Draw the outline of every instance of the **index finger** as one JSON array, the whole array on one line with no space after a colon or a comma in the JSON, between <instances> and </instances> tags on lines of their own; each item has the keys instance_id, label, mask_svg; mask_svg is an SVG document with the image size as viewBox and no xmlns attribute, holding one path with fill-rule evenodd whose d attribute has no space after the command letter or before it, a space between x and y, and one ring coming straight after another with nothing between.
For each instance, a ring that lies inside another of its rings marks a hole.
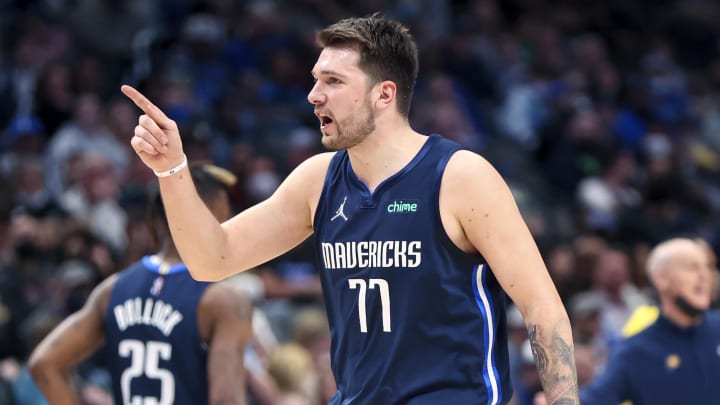
<instances>
[{"instance_id":1,"label":"index finger","mask_svg":"<svg viewBox=\"0 0 720 405\"><path fill-rule=\"evenodd\" d=\"M121 90L127 97L131 99L136 106L142 110L161 127L168 127L168 124L171 120L162 111L140 92L131 86L127 85L122 85Z\"/></svg>"}]
</instances>

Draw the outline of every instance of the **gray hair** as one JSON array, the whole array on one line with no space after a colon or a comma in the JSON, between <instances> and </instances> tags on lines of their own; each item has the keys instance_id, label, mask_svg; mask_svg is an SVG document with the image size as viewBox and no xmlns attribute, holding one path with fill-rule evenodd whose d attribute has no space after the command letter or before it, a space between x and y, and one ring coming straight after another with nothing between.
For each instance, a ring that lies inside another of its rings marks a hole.
<instances>
[{"instance_id":1,"label":"gray hair","mask_svg":"<svg viewBox=\"0 0 720 405\"><path fill-rule=\"evenodd\" d=\"M679 249L689 246L698 248L702 248L697 241L689 238L674 238L662 242L654 247L647 258L646 267L647 274L651 278L656 274L667 269L676 255Z\"/></svg>"}]
</instances>

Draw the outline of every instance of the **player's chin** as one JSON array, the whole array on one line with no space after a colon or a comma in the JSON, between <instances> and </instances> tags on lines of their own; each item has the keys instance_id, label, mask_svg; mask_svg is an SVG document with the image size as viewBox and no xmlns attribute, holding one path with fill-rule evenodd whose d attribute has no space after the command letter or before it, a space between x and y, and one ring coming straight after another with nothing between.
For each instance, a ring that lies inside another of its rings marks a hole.
<instances>
[{"instance_id":1,"label":"player's chin","mask_svg":"<svg viewBox=\"0 0 720 405\"><path fill-rule=\"evenodd\" d=\"M341 149L338 144L337 139L336 137L324 131L322 132L323 136L321 142L324 148L335 151Z\"/></svg>"}]
</instances>

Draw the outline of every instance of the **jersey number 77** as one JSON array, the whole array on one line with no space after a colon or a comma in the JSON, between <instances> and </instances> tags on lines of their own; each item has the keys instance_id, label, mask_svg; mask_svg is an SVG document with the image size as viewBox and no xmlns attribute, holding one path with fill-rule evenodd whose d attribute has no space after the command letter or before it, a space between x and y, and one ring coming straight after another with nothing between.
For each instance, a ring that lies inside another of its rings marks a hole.
<instances>
[{"instance_id":1,"label":"jersey number 77","mask_svg":"<svg viewBox=\"0 0 720 405\"><path fill-rule=\"evenodd\" d=\"M390 292L387 280L376 278L371 278L368 283L363 279L348 279L349 289L359 289L358 296L358 310L360 325L360 329L362 333L367 333L366 293L368 288L373 289L378 288L380 294L382 313L382 322L383 332L391 332Z\"/></svg>"}]
</instances>

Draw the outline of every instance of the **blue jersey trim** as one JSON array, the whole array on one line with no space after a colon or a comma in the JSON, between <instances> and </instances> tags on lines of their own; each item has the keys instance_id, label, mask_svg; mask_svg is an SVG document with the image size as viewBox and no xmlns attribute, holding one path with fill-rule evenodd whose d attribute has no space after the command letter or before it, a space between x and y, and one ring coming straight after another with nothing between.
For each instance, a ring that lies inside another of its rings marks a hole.
<instances>
[{"instance_id":1,"label":"blue jersey trim","mask_svg":"<svg viewBox=\"0 0 720 405\"><path fill-rule=\"evenodd\" d=\"M152 256L144 256L142 259L142 264L149 270L156 273L161 274L160 267L160 262ZM182 263L178 263L167 268L167 272L162 272L162 274L172 274L177 273L183 271L187 271L187 267Z\"/></svg>"},{"instance_id":2,"label":"blue jersey trim","mask_svg":"<svg viewBox=\"0 0 720 405\"><path fill-rule=\"evenodd\" d=\"M485 322L484 347L486 354L486 361L483 367L483 377L485 381L488 394L488 398L487 405L496 405L500 403L502 396L501 387L498 378L498 371L496 367L494 356L494 345L496 337L496 327L494 317L492 297L486 285L485 276L486 265L476 265L473 272L473 288L476 302Z\"/></svg>"},{"instance_id":3,"label":"blue jersey trim","mask_svg":"<svg viewBox=\"0 0 720 405\"><path fill-rule=\"evenodd\" d=\"M441 160L439 160L433 175L434 177L432 188L434 195L431 201L433 210L433 217L435 222L435 226L438 231L438 237L449 251L459 255L470 257L471 262L485 262L484 258L479 253L471 254L463 251L452 241L443 224L440 212L440 191L443 175L449 161L455 153L462 149L460 145L454 144L449 147Z\"/></svg>"},{"instance_id":4,"label":"blue jersey trim","mask_svg":"<svg viewBox=\"0 0 720 405\"><path fill-rule=\"evenodd\" d=\"M383 190L405 175L418 165L431 149L434 144L440 139L439 135L433 134L428 136L418 153L402 168L397 172L388 177L379 183L373 191L370 190L366 183L361 180L354 171L351 164L346 150L342 151L343 155L343 159L347 159L346 165L346 169L351 180L360 188L363 198L372 203L370 208L373 208L376 201Z\"/></svg>"}]
</instances>

